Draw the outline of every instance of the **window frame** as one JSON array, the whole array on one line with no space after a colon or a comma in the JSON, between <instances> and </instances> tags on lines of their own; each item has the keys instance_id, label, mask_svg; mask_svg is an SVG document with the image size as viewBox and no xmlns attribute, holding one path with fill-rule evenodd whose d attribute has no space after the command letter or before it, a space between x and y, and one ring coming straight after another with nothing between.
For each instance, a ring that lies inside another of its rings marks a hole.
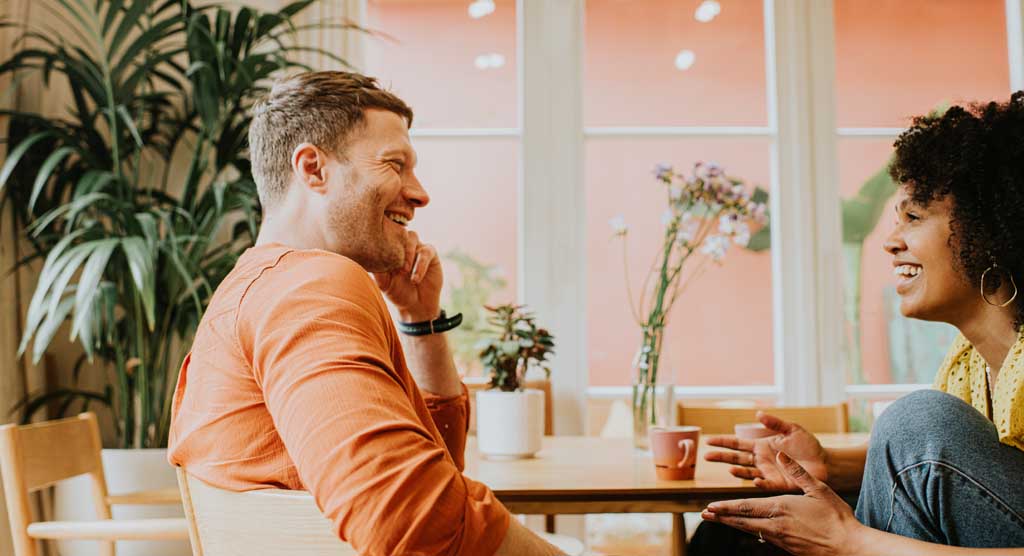
<instances>
[{"instance_id":1,"label":"window frame","mask_svg":"<svg viewBox=\"0 0 1024 556\"><path fill-rule=\"evenodd\" d=\"M586 340L587 321L601 315L586 315L584 142L597 137L767 137L772 140L772 236L774 385L766 386L676 387L676 398L768 398L786 405L815 405L853 399L899 396L929 384L848 385L844 365L842 266L840 195L838 191L838 138L895 138L900 128L837 128L835 124L835 50L833 0L764 0L767 126L583 126L584 0L516 0L516 47L518 80L518 127L510 128L411 129L412 138L462 138L519 137L517 292L559 336L559 350L552 366L556 434L582 434L587 398L627 397L629 387L590 387ZM1024 90L1024 0L1005 0L1011 90ZM357 4L355 11L364 18L367 0L346 0ZM813 218L785 218L787 214L814 214ZM361 54L366 45L352 47Z\"/></svg>"}]
</instances>

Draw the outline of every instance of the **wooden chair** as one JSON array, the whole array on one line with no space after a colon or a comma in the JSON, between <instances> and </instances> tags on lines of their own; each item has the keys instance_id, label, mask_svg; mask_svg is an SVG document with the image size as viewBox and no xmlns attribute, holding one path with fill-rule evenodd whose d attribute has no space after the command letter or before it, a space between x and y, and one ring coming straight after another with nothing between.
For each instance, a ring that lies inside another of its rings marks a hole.
<instances>
[{"instance_id":1,"label":"wooden chair","mask_svg":"<svg viewBox=\"0 0 1024 556\"><path fill-rule=\"evenodd\" d=\"M255 554L287 554L291 556L354 556L358 553L334 534L332 525L319 511L312 496L308 492L272 489L243 492L233 492L213 487L190 475L183 468L177 468L178 480L187 520L194 556L229 556ZM550 542L559 543L556 535L542 535Z\"/></svg>"},{"instance_id":2,"label":"wooden chair","mask_svg":"<svg viewBox=\"0 0 1024 556\"><path fill-rule=\"evenodd\" d=\"M128 520L112 520L110 506L115 503L158 504L177 503L177 498L169 499L163 492L137 493L114 497L108 495L101 456L101 441L96 416L92 413L84 413L75 417L24 426L0 425L0 468L2 472L15 556L37 556L36 539L77 539L101 541L101 555L114 556L115 540L164 540L189 538L186 520L181 518ZM91 477L94 507L99 521L64 521L32 522L29 498L30 493L83 473Z\"/></svg>"},{"instance_id":3,"label":"wooden chair","mask_svg":"<svg viewBox=\"0 0 1024 556\"><path fill-rule=\"evenodd\" d=\"M702 427L702 434L733 434L735 425L741 423L756 422L756 414L759 409L785 420L797 423L812 433L849 433L848 407L846 403L824 406L784 407L744 408L730 408L703 406L691 406L678 403L677 423L681 425L693 425Z\"/></svg>"},{"instance_id":4,"label":"wooden chair","mask_svg":"<svg viewBox=\"0 0 1024 556\"><path fill-rule=\"evenodd\" d=\"M178 480L194 556L209 556L259 554L286 554L294 556L341 556L357 554L353 548L339 539L332 531L332 524L321 514L309 492L273 489L244 492L233 492L213 487L190 475L183 468L177 468Z\"/></svg>"}]
</instances>

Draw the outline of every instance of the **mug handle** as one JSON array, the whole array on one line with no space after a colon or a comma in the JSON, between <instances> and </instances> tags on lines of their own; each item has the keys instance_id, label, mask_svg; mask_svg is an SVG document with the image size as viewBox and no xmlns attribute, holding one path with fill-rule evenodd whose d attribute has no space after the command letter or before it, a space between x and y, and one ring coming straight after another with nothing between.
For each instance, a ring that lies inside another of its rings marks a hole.
<instances>
[{"instance_id":1,"label":"mug handle","mask_svg":"<svg viewBox=\"0 0 1024 556\"><path fill-rule=\"evenodd\" d=\"M694 440L690 439L683 439L678 442L678 447L684 450L684 454L680 461L676 464L678 468L684 468L688 460L691 453L695 446Z\"/></svg>"}]
</instances>

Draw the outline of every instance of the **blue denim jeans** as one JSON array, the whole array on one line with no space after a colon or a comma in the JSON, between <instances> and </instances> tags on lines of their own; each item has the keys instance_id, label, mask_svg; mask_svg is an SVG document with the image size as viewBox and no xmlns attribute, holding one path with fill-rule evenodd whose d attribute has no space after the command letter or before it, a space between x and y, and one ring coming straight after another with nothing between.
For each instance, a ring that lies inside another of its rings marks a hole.
<instances>
[{"instance_id":1,"label":"blue denim jeans","mask_svg":"<svg viewBox=\"0 0 1024 556\"><path fill-rule=\"evenodd\" d=\"M974 408L952 395L932 390L913 392L895 402L883 413L874 426L868 451L862 487L856 509L857 520L870 527L929 542L964 547L1024 547L1024 451L999 443L995 426Z\"/></svg>"}]
</instances>

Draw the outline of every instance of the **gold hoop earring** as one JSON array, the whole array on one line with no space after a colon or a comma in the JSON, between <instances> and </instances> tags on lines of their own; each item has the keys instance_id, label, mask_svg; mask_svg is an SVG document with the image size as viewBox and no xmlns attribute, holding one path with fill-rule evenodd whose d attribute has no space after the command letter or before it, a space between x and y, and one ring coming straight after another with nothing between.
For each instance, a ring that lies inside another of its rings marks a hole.
<instances>
[{"instance_id":1,"label":"gold hoop earring","mask_svg":"<svg viewBox=\"0 0 1024 556\"><path fill-rule=\"evenodd\" d=\"M1001 307L1006 307L1015 300L1018 294L1018 290L1013 277L1009 272L1005 272L1009 278L1010 282L1013 287L1013 292L1010 298L1002 304L991 302L985 292L985 287L984 287L986 275L992 270L1001 268L997 264L993 264L983 272L981 277L980 292L985 302L992 306Z\"/></svg>"}]
</instances>

